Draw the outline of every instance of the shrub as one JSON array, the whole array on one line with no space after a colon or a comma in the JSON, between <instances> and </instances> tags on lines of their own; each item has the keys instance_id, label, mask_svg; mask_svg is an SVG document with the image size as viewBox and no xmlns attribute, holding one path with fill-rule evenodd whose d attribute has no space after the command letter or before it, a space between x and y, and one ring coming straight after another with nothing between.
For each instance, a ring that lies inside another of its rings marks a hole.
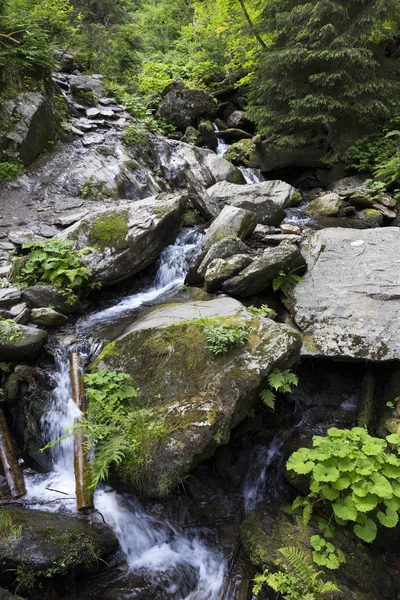
<instances>
[{"instance_id":1,"label":"shrub","mask_svg":"<svg viewBox=\"0 0 400 600\"><path fill-rule=\"evenodd\" d=\"M217 324L209 325L203 325L202 329L205 335L207 343L206 348L210 350L215 355L217 355L228 352L231 348L237 345L242 345L248 340L248 332L242 324L230 324L219 322Z\"/></svg>"},{"instance_id":2,"label":"shrub","mask_svg":"<svg viewBox=\"0 0 400 600\"><path fill-rule=\"evenodd\" d=\"M303 281L303 278L295 273L295 271L287 271L281 270L278 275L278 276L273 279L272 285L274 292L281 291L287 297L291 288L295 286L299 282Z\"/></svg>"},{"instance_id":3,"label":"shrub","mask_svg":"<svg viewBox=\"0 0 400 600\"><path fill-rule=\"evenodd\" d=\"M19 325L15 321L11 319L6 319L0 318L0 344L5 344L9 343L22 335L21 329ZM1 365L5 363L0 363Z\"/></svg>"},{"instance_id":4,"label":"shrub","mask_svg":"<svg viewBox=\"0 0 400 600\"><path fill-rule=\"evenodd\" d=\"M19 176L23 169L22 165L20 163L4 162L0 162L0 182L13 179Z\"/></svg>"}]
</instances>

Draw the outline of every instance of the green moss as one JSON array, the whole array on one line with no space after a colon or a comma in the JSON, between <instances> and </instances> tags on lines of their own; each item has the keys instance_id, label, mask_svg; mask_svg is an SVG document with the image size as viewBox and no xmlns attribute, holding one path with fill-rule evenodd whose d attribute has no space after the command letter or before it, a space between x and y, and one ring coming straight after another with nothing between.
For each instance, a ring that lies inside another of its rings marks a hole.
<instances>
[{"instance_id":1,"label":"green moss","mask_svg":"<svg viewBox=\"0 0 400 600\"><path fill-rule=\"evenodd\" d=\"M249 163L251 154L254 148L254 145L251 139L243 139L231 145L228 151L223 157L234 164L243 164L247 166Z\"/></svg>"},{"instance_id":2,"label":"green moss","mask_svg":"<svg viewBox=\"0 0 400 600\"><path fill-rule=\"evenodd\" d=\"M88 236L90 244L103 251L107 247L114 248L122 246L128 233L128 211L113 211L98 216L98 217L91 222Z\"/></svg>"}]
</instances>

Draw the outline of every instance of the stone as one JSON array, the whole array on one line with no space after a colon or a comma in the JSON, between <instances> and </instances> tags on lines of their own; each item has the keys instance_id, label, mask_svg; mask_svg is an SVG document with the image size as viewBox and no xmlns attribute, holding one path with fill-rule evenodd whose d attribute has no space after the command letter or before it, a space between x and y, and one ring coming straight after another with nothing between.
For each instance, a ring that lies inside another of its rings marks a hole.
<instances>
[{"instance_id":1,"label":"stone","mask_svg":"<svg viewBox=\"0 0 400 600\"><path fill-rule=\"evenodd\" d=\"M31 310L27 307L19 313L15 318L14 316L14 320L17 324L24 325L28 325L30 324L30 320Z\"/></svg>"},{"instance_id":2,"label":"stone","mask_svg":"<svg viewBox=\"0 0 400 600\"><path fill-rule=\"evenodd\" d=\"M72 305L68 304L65 297L60 289L46 284L34 284L36 285L25 287L22 293L23 298L27 301L28 305L37 308L46 308L53 305L55 311L67 314L77 312L81 307L80 303L76 303Z\"/></svg>"},{"instance_id":3,"label":"stone","mask_svg":"<svg viewBox=\"0 0 400 600\"><path fill-rule=\"evenodd\" d=\"M47 338L47 332L43 330L31 327L27 327L23 325L18 325L18 329L12 332L12 339L8 341L4 340L4 335L0 334L1 338L0 345L0 361L14 362L36 360L39 356L43 346Z\"/></svg>"},{"instance_id":4,"label":"stone","mask_svg":"<svg viewBox=\"0 0 400 600\"><path fill-rule=\"evenodd\" d=\"M385 206L379 203L374 203L373 208L381 212L384 217L391 220L396 218L397 217L397 213L393 210L392 210Z\"/></svg>"},{"instance_id":5,"label":"stone","mask_svg":"<svg viewBox=\"0 0 400 600\"><path fill-rule=\"evenodd\" d=\"M203 90L191 90L187 88L183 88L167 93L156 115L183 132L188 126L197 124L199 117L212 117L216 114L217 106L212 97Z\"/></svg>"},{"instance_id":6,"label":"stone","mask_svg":"<svg viewBox=\"0 0 400 600\"><path fill-rule=\"evenodd\" d=\"M215 259L208 265L204 279L204 285L205 289L208 293L212 293L221 288L221 284L228 279L234 276L246 267L252 262L252 258L247 254L238 254L226 259Z\"/></svg>"},{"instance_id":7,"label":"stone","mask_svg":"<svg viewBox=\"0 0 400 600\"><path fill-rule=\"evenodd\" d=\"M202 217L208 221L213 219L218 216L220 209L219 205L211 198L207 191L200 183L196 182L196 184L192 183L189 179L188 183L189 197L192 204Z\"/></svg>"},{"instance_id":8,"label":"stone","mask_svg":"<svg viewBox=\"0 0 400 600\"><path fill-rule=\"evenodd\" d=\"M86 110L86 115L88 119L93 119L100 116L100 110L96 108L91 108Z\"/></svg>"},{"instance_id":9,"label":"stone","mask_svg":"<svg viewBox=\"0 0 400 600\"><path fill-rule=\"evenodd\" d=\"M87 134L82 140L82 144L85 146L90 146L96 144L100 144L104 142L105 140L105 136L101 134L97 133L92 133L94 134Z\"/></svg>"},{"instance_id":10,"label":"stone","mask_svg":"<svg viewBox=\"0 0 400 600\"><path fill-rule=\"evenodd\" d=\"M290 224L281 224L280 226L280 230L282 234L287 235L301 235L302 233L301 229L298 226Z\"/></svg>"},{"instance_id":11,"label":"stone","mask_svg":"<svg viewBox=\"0 0 400 600\"><path fill-rule=\"evenodd\" d=\"M16 288L11 286L4 288L0 288L0 308L8 308L17 303L18 303L21 298L21 291Z\"/></svg>"},{"instance_id":12,"label":"stone","mask_svg":"<svg viewBox=\"0 0 400 600\"><path fill-rule=\"evenodd\" d=\"M103 95L104 87L103 83L98 79L92 76L80 75L76 76L72 74L69 78L72 99L86 106L94 106L98 102L98 98Z\"/></svg>"},{"instance_id":13,"label":"stone","mask_svg":"<svg viewBox=\"0 0 400 600\"><path fill-rule=\"evenodd\" d=\"M22 302L11 307L9 311L12 317L16 317L27 308L27 307L26 303Z\"/></svg>"},{"instance_id":14,"label":"stone","mask_svg":"<svg viewBox=\"0 0 400 600\"><path fill-rule=\"evenodd\" d=\"M287 241L291 243L298 243L302 241L302 236L295 235L291 234L268 234L261 240L265 245L272 246L278 246L283 242Z\"/></svg>"},{"instance_id":15,"label":"stone","mask_svg":"<svg viewBox=\"0 0 400 600\"><path fill-rule=\"evenodd\" d=\"M83 258L91 270L93 279L107 286L131 277L156 261L164 248L175 240L181 225L181 219L186 207L187 196L162 193L134 203L123 201L114 204L112 208L90 214L59 234L60 239L73 239L77 248L91 247L95 250Z\"/></svg>"},{"instance_id":16,"label":"stone","mask_svg":"<svg viewBox=\"0 0 400 600\"><path fill-rule=\"evenodd\" d=\"M252 135L249 133L240 129L232 128L227 128L217 133L217 137L222 140L229 144L235 143L244 139L252 139Z\"/></svg>"},{"instance_id":17,"label":"stone","mask_svg":"<svg viewBox=\"0 0 400 600\"><path fill-rule=\"evenodd\" d=\"M15 571L19 569L36 577L35 586L39 588L45 579L65 576L69 581L73 572L80 571L92 572L108 566L105 560L109 560L119 547L117 539L110 528L105 525L97 523L90 524L88 520L66 514L46 512L13 506L8 506L5 510L9 516L13 525L21 528L21 536L11 542L4 537L0 538L0 565L2 573L1 582L15 581Z\"/></svg>"},{"instance_id":18,"label":"stone","mask_svg":"<svg viewBox=\"0 0 400 600\"><path fill-rule=\"evenodd\" d=\"M365 183L365 177L361 175L354 175L339 179L330 185L330 189L335 192L342 194L342 192L347 191L353 193L357 191L365 194L372 191Z\"/></svg>"},{"instance_id":19,"label":"stone","mask_svg":"<svg viewBox=\"0 0 400 600\"><path fill-rule=\"evenodd\" d=\"M252 152L249 158L248 166L252 168L259 169L264 173L295 166L297 167L318 168L323 167L322 160L327 153L319 148L303 146L299 148L291 150L271 150L269 141L252 138L254 142L259 142L255 146L255 152Z\"/></svg>"},{"instance_id":20,"label":"stone","mask_svg":"<svg viewBox=\"0 0 400 600\"><path fill-rule=\"evenodd\" d=\"M0 242L0 250L4 251L8 251L16 249L15 248L14 244L7 242Z\"/></svg>"},{"instance_id":21,"label":"stone","mask_svg":"<svg viewBox=\"0 0 400 600\"><path fill-rule=\"evenodd\" d=\"M118 115L111 109L100 109L100 116L105 118L108 119L118 119Z\"/></svg>"},{"instance_id":22,"label":"stone","mask_svg":"<svg viewBox=\"0 0 400 600\"><path fill-rule=\"evenodd\" d=\"M50 327L62 325L68 322L68 317L50 308L35 308L31 310L31 322L37 325L46 326Z\"/></svg>"},{"instance_id":23,"label":"stone","mask_svg":"<svg viewBox=\"0 0 400 600\"><path fill-rule=\"evenodd\" d=\"M104 106L116 105L117 103L115 99L114 98L106 97L101 97L103 98L99 98L99 104L103 105Z\"/></svg>"},{"instance_id":24,"label":"stone","mask_svg":"<svg viewBox=\"0 0 400 600\"><path fill-rule=\"evenodd\" d=\"M383 197L379 198L379 204L381 204L389 208L396 208L396 207L398 203L396 199L392 197L388 196Z\"/></svg>"},{"instance_id":25,"label":"stone","mask_svg":"<svg viewBox=\"0 0 400 600\"><path fill-rule=\"evenodd\" d=\"M397 317L400 306L400 290L399 271L400 239L398 227L388 227L380 229L355 230L347 229L325 229L310 236L303 248L308 265L308 271L303 281L297 284L290 294L289 306L293 319L303 334L304 352L318 357L377 361L400 360L400 325Z\"/></svg>"},{"instance_id":26,"label":"stone","mask_svg":"<svg viewBox=\"0 0 400 600\"><path fill-rule=\"evenodd\" d=\"M249 253L249 249L246 244L236 237L232 237L228 236L220 241L213 244L204 257L198 269L198 272L203 278L209 265L214 259L225 259L237 254L244 254Z\"/></svg>"},{"instance_id":27,"label":"stone","mask_svg":"<svg viewBox=\"0 0 400 600\"><path fill-rule=\"evenodd\" d=\"M70 131L74 134L79 136L82 137L85 135L84 131L81 130L74 126L71 126L71 127Z\"/></svg>"},{"instance_id":28,"label":"stone","mask_svg":"<svg viewBox=\"0 0 400 600\"><path fill-rule=\"evenodd\" d=\"M321 216L332 217L337 216L340 210L341 206L341 200L338 194L334 193L329 193L320 196L312 201L308 206L306 210L307 214L314 216Z\"/></svg>"},{"instance_id":29,"label":"stone","mask_svg":"<svg viewBox=\"0 0 400 600\"><path fill-rule=\"evenodd\" d=\"M269 181L243 186L224 181L217 183L207 190L208 194L213 200L221 205L228 204L252 211L257 215L259 223L266 225L279 225L285 217L284 208L291 206L296 203L299 195L296 189L287 183L280 181Z\"/></svg>"},{"instance_id":30,"label":"stone","mask_svg":"<svg viewBox=\"0 0 400 600\"><path fill-rule=\"evenodd\" d=\"M280 271L295 271L298 276L305 270L306 264L304 259L297 246L290 243L282 243L277 247L267 248L259 258L257 258L237 276L224 282L222 286L223 291L231 295L241 297L248 297L262 292L272 286L272 282L278 275Z\"/></svg>"},{"instance_id":31,"label":"stone","mask_svg":"<svg viewBox=\"0 0 400 600\"><path fill-rule=\"evenodd\" d=\"M340 193L340 196L345 198L349 203L351 205L359 209L372 208L376 201L370 197L368 193L361 190L348 190L347 193L345 192Z\"/></svg>"},{"instance_id":32,"label":"stone","mask_svg":"<svg viewBox=\"0 0 400 600\"><path fill-rule=\"evenodd\" d=\"M247 312L241 303L227 297L220 297L213 300L171 304L155 307L129 327L122 335L105 347L91 367L92 372L96 369L120 369L132 376L138 388L138 403L164 418L164 433L157 441L149 442L145 463L134 470L127 460L117 467L118 473L132 486L140 486L142 493L152 496L159 496L175 486L198 463L213 454L218 445L228 443L231 430L244 418L257 400L260 386L273 367L290 368L298 358L300 340L298 334L287 326L256 317ZM250 334L246 344L235 346L216 358L208 348L203 330L203 319L208 324L229 323L233 326L247 325Z\"/></svg>"},{"instance_id":33,"label":"stone","mask_svg":"<svg viewBox=\"0 0 400 600\"><path fill-rule=\"evenodd\" d=\"M382 211L374 208L365 209L357 213L357 218L361 220L369 227L373 228L380 227L383 223L383 216Z\"/></svg>"},{"instance_id":34,"label":"stone","mask_svg":"<svg viewBox=\"0 0 400 600\"><path fill-rule=\"evenodd\" d=\"M85 210L83 211L73 213L69 213L62 215L61 215L55 219L56 224L57 224L63 227L67 227L79 221L87 215L88 211Z\"/></svg>"},{"instance_id":35,"label":"stone","mask_svg":"<svg viewBox=\"0 0 400 600\"><path fill-rule=\"evenodd\" d=\"M21 246L26 243L34 241L44 241L32 231L28 229L11 229L8 235L8 238L10 242L17 246Z\"/></svg>"},{"instance_id":36,"label":"stone","mask_svg":"<svg viewBox=\"0 0 400 600\"><path fill-rule=\"evenodd\" d=\"M227 119L227 124L229 128L243 129L245 130L249 129L250 131L254 131L254 125L249 120L246 116L246 114L244 111L236 110L230 114L230 115Z\"/></svg>"},{"instance_id":37,"label":"stone","mask_svg":"<svg viewBox=\"0 0 400 600\"><path fill-rule=\"evenodd\" d=\"M208 250L213 244L220 241L224 238L230 236L235 236L241 239L245 239L250 236L257 224L257 217L254 212L228 205L226 205L216 219L212 223L207 232L203 240L203 248Z\"/></svg>"},{"instance_id":38,"label":"stone","mask_svg":"<svg viewBox=\"0 0 400 600\"><path fill-rule=\"evenodd\" d=\"M56 66L58 71L65 73L72 73L76 68L73 55L69 53L55 49L54 54L54 58L56 62Z\"/></svg>"}]
</instances>

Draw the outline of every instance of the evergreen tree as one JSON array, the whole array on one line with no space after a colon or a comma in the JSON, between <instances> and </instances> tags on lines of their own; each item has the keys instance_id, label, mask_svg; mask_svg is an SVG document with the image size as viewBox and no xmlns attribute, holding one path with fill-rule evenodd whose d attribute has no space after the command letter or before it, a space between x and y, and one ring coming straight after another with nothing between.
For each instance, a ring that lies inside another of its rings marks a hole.
<instances>
[{"instance_id":1,"label":"evergreen tree","mask_svg":"<svg viewBox=\"0 0 400 600\"><path fill-rule=\"evenodd\" d=\"M357 137L357 128L367 129L385 121L391 114L391 101L399 90L399 82L396 78L396 64L387 58L383 41L394 37L399 31L400 0L269 0L263 12L263 28L275 34L270 46L261 52L259 67L251 83L249 112L263 134L271 137L277 147L296 146L325 141L339 151L352 137Z\"/></svg>"}]
</instances>

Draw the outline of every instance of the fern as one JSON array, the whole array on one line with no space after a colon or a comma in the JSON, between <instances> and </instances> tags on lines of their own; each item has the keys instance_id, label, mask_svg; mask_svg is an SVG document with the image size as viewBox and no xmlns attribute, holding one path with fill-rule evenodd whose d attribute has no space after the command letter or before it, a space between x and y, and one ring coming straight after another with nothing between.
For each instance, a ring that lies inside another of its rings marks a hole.
<instances>
[{"instance_id":1,"label":"fern","mask_svg":"<svg viewBox=\"0 0 400 600\"><path fill-rule=\"evenodd\" d=\"M269 389L264 389L260 392L260 396L264 404L273 410L275 409L276 396L275 392L290 393L292 390L292 386L297 386L298 382L298 377L289 370L279 371L281 370L275 368L268 376Z\"/></svg>"},{"instance_id":2,"label":"fern","mask_svg":"<svg viewBox=\"0 0 400 600\"><path fill-rule=\"evenodd\" d=\"M295 271L288 272L281 270L277 276L273 280L272 285L274 292L281 291L287 297L288 297L290 289L298 283L303 281L303 278L295 273Z\"/></svg>"}]
</instances>

